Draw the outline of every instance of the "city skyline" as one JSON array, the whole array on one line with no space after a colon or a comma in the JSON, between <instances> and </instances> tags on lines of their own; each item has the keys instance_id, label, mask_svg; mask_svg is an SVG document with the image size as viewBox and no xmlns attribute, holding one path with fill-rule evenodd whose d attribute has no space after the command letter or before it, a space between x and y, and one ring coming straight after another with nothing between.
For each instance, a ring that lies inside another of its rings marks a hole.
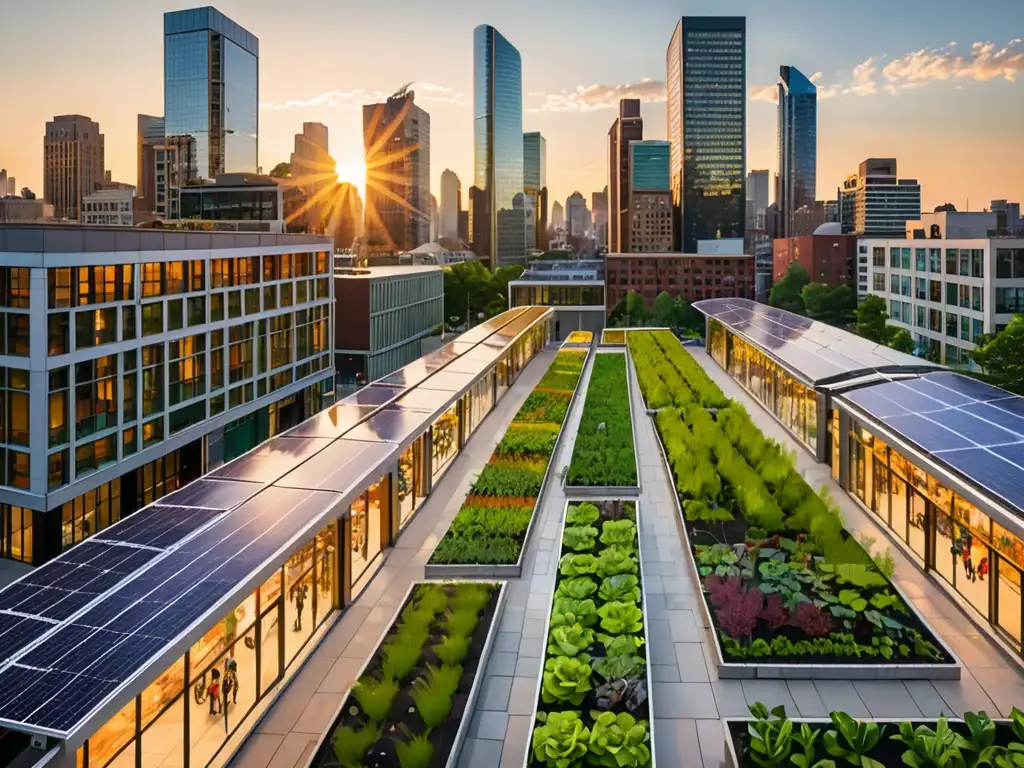
<instances>
[{"instance_id":1,"label":"city skyline","mask_svg":"<svg viewBox=\"0 0 1024 768\"><path fill-rule=\"evenodd\" d=\"M547 138L550 199L564 199L574 190L601 190L607 182L607 130L620 97L640 97L646 138L665 138L664 52L681 9L659 0L636 10L599 2L568 39L556 23L535 25L533 16L492 4L477 6L451 0L449 13L424 13L398 1L379 9L341 9L313 0L301 4L307 13L288 16L269 3L226 0L215 7L261 39L259 163L265 172L290 155L292 138L306 120L329 126L340 177L363 190L360 109L410 81L433 120L431 190L437 195L441 169L451 168L463 179L472 179L472 29L479 23L492 24L516 44L523 56L523 131L539 131ZM991 13L970 15L962 4L906 2L897 9L869 1L857 15L793 0L777 12L742 1L717 4L701 0L686 7L687 14L747 15L747 168L775 168L775 100L778 65L791 64L809 75L819 88L818 198L827 199L859 162L870 156L898 157L903 172L920 180L925 210L944 202L979 210L995 198L1024 198L1024 181L1012 170L1024 164L1024 150L1014 133L1024 111L1019 74L1024 73L1024 45L1016 36L1024 24L1024 9L1011 2L992 2ZM136 115L163 112L162 13L193 6L187 2L103 2L100 13L57 0L9 9L10 25L19 31L0 52L0 63L11 69L31 60L29 75L5 83L8 100L19 108L0 125L0 163L25 186L42 193L42 133L46 121L58 114L83 114L98 122L107 139L107 164L115 179L136 179ZM338 30L347 30L345 57L371 56L380 36L351 31L381 29L380 15L393 8L405 13L416 36L394 38L398 45L441 34L453 42L448 57L384 57L371 68L331 66ZM323 45L322 63L301 68L295 63L295 38L314 49ZM59 38L61 55L89 63L69 71L48 51ZM117 42L120 56L96 59L92 51ZM572 9L545 9L553 23ZM548 52L557 45L564 53L556 67ZM883 13L887 23L877 30L870 19ZM597 55L614 43L618 56ZM115 29L132 29L132 36L118 39Z\"/></svg>"}]
</instances>

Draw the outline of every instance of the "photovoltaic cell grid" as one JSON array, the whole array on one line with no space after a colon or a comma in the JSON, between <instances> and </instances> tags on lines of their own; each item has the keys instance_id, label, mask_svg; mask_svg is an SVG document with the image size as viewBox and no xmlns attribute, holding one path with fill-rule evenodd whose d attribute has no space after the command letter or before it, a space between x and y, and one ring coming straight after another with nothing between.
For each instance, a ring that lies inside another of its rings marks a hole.
<instances>
[{"instance_id":1,"label":"photovoltaic cell grid","mask_svg":"<svg viewBox=\"0 0 1024 768\"><path fill-rule=\"evenodd\" d=\"M396 448L393 443L305 438L293 432L199 480L106 529L100 536L82 543L0 592L0 648L5 662L20 654L0 672L0 690L16 692L0 705L0 719L59 733L69 733L102 701L155 657L168 643L208 614L249 576L328 518L339 499ZM474 329L479 339L462 337L434 359L458 359L513 319L544 314L544 307L508 312ZM374 413L409 389L373 383L340 404ZM376 425L395 440L424 414L388 408L387 424ZM441 399L442 392L424 393L422 408ZM490 352L477 360L486 367ZM279 484L266 486L286 472ZM186 537L207 526L191 539Z\"/></svg>"},{"instance_id":2,"label":"photovoltaic cell grid","mask_svg":"<svg viewBox=\"0 0 1024 768\"><path fill-rule=\"evenodd\" d=\"M771 353L788 366L816 384L834 378L845 378L854 373L874 370L895 371L901 368L918 371L941 367L907 354L897 352L840 329L782 310L743 298L716 298L695 302L694 307Z\"/></svg>"},{"instance_id":3,"label":"photovoltaic cell grid","mask_svg":"<svg viewBox=\"0 0 1024 768\"><path fill-rule=\"evenodd\" d=\"M330 513L338 498L337 494L270 487L157 562L133 580L123 584L71 623L64 625L0 673L0 689L6 692L0 707L0 720L29 722L40 728L66 733L114 691L153 659L164 647L212 609L255 570Z\"/></svg>"},{"instance_id":4,"label":"photovoltaic cell grid","mask_svg":"<svg viewBox=\"0 0 1024 768\"><path fill-rule=\"evenodd\" d=\"M992 386L959 374L944 372L928 374L920 378L885 382L843 394L841 398L848 401L960 473L980 487L995 494L1012 507L1024 513L1024 399Z\"/></svg>"}]
</instances>

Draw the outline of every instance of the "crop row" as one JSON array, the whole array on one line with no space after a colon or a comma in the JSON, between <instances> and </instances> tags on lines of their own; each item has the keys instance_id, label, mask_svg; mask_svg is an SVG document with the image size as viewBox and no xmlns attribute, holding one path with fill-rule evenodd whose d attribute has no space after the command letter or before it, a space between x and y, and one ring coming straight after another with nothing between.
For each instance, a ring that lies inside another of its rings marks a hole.
<instances>
[{"instance_id":1,"label":"crop row","mask_svg":"<svg viewBox=\"0 0 1024 768\"><path fill-rule=\"evenodd\" d=\"M340 765L341 768L399 764L402 768L424 768L446 764L478 670L499 587L492 583L420 584L414 588L395 622L352 688L340 712L330 739L335 762L326 758L314 761L319 765Z\"/></svg>"},{"instance_id":2,"label":"crop row","mask_svg":"<svg viewBox=\"0 0 1024 768\"><path fill-rule=\"evenodd\" d=\"M530 742L530 766L556 768L591 766L645 767L651 763L650 707L648 701L646 639L635 503L604 501L597 504L587 502L568 505L562 534L558 574L549 624L549 632L535 725Z\"/></svg>"},{"instance_id":3,"label":"crop row","mask_svg":"<svg viewBox=\"0 0 1024 768\"><path fill-rule=\"evenodd\" d=\"M586 359L586 350L564 349L558 352L542 379L527 398L474 483L466 499L445 535L438 544L429 560L431 564L460 564L509 565L518 562L548 466Z\"/></svg>"},{"instance_id":4,"label":"crop row","mask_svg":"<svg viewBox=\"0 0 1024 768\"><path fill-rule=\"evenodd\" d=\"M632 331L629 337L629 347L634 360L641 359L646 363L636 367L638 382L648 408L658 409L671 405L684 407L695 401L707 408L725 407L729 404L728 400L699 364L686 351L669 330L655 331Z\"/></svg>"},{"instance_id":5,"label":"crop row","mask_svg":"<svg viewBox=\"0 0 1024 768\"><path fill-rule=\"evenodd\" d=\"M1015 707L1008 721L994 721L984 712L965 712L963 721L951 721L943 717L932 723L909 721L885 724L858 720L841 711L833 711L827 723L791 721L782 706L769 710L762 702L749 706L753 721L729 721L729 734L741 768L823 768L827 766L850 765L865 768L886 768L900 764L917 768L978 768L995 766L1009 768L1024 764L1024 713Z\"/></svg>"},{"instance_id":6,"label":"crop row","mask_svg":"<svg viewBox=\"0 0 1024 768\"><path fill-rule=\"evenodd\" d=\"M604 353L595 357L567 478L567 485L590 487L635 487L638 483L625 355L618 353Z\"/></svg>"},{"instance_id":7,"label":"crop row","mask_svg":"<svg viewBox=\"0 0 1024 768\"><path fill-rule=\"evenodd\" d=\"M685 396L658 411L655 421L674 479L694 556L724 655L734 660L807 662L822 658L841 658L851 663L897 660L918 663L948 660L926 629L857 540L848 534L838 508L813 490L796 469L794 459L774 441L767 439L742 406L726 398L691 358L689 363L674 367L688 393L701 393L700 399ZM657 366L660 359L677 359L665 337L652 347L650 333L630 332L629 345L638 371ZM661 392L649 378L648 392ZM688 353L676 342L677 351L689 359Z\"/></svg>"}]
</instances>

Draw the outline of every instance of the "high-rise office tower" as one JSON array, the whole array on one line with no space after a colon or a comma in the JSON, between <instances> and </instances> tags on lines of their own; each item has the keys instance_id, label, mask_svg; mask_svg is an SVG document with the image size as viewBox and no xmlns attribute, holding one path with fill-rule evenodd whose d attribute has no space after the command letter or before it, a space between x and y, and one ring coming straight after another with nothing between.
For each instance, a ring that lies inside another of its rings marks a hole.
<instances>
[{"instance_id":1,"label":"high-rise office tower","mask_svg":"<svg viewBox=\"0 0 1024 768\"><path fill-rule=\"evenodd\" d=\"M592 192L592 213L594 221L594 227L595 239L598 246L608 246L608 225L609 211L608 198L609 192L607 184L601 192Z\"/></svg>"},{"instance_id":2,"label":"high-rise office tower","mask_svg":"<svg viewBox=\"0 0 1024 768\"><path fill-rule=\"evenodd\" d=\"M383 245L396 253L411 250L429 241L431 216L430 172L430 119L428 113L414 103L414 91L402 88L383 103L363 105L363 133L367 173L365 211L366 237L371 244Z\"/></svg>"},{"instance_id":3,"label":"high-rise office tower","mask_svg":"<svg viewBox=\"0 0 1024 768\"><path fill-rule=\"evenodd\" d=\"M579 192L575 191L567 199L565 205L565 212L568 235L576 237L585 237L592 230L592 223L590 211L588 210L585 197Z\"/></svg>"},{"instance_id":4,"label":"high-rise office tower","mask_svg":"<svg viewBox=\"0 0 1024 768\"><path fill-rule=\"evenodd\" d=\"M751 204L752 211L755 215L759 212L763 213L768 207L770 203L769 198L769 171L765 169L760 170L752 170L747 174L746 189L746 201Z\"/></svg>"},{"instance_id":5,"label":"high-rise office tower","mask_svg":"<svg viewBox=\"0 0 1024 768\"><path fill-rule=\"evenodd\" d=\"M632 141L629 148L629 169L630 199L627 220L629 227L628 237L631 253L663 253L671 251L673 242L671 197L670 190L670 145L668 141L648 140Z\"/></svg>"},{"instance_id":6,"label":"high-rise office tower","mask_svg":"<svg viewBox=\"0 0 1024 768\"><path fill-rule=\"evenodd\" d=\"M526 197L527 214L526 219L526 249L546 250L547 210L546 161L546 139L538 132L523 133L524 181L524 190Z\"/></svg>"},{"instance_id":7,"label":"high-rise office tower","mask_svg":"<svg viewBox=\"0 0 1024 768\"><path fill-rule=\"evenodd\" d=\"M679 250L694 253L703 252L742 253L745 217L745 17L683 17L675 28L667 52L667 113L668 137L671 144L671 181L676 245Z\"/></svg>"},{"instance_id":8,"label":"high-rise office tower","mask_svg":"<svg viewBox=\"0 0 1024 768\"><path fill-rule=\"evenodd\" d=\"M337 201L332 193L337 184L336 164L329 152L329 132L326 125L316 122L303 122L303 132L294 136L294 148L290 158L290 167L292 182L305 199L306 210L302 214L308 233L320 232L330 227L329 219L333 214L333 208ZM350 239L343 247L351 246Z\"/></svg>"},{"instance_id":9,"label":"high-rise office tower","mask_svg":"<svg viewBox=\"0 0 1024 768\"><path fill-rule=\"evenodd\" d=\"M187 179L213 179L226 172L256 172L258 167L259 43L256 37L212 7L164 13L165 132L167 137L174 137L180 146L181 137L189 137Z\"/></svg>"},{"instance_id":10,"label":"high-rise office tower","mask_svg":"<svg viewBox=\"0 0 1024 768\"><path fill-rule=\"evenodd\" d=\"M778 87L778 188L776 192L776 200L782 219L783 228L782 237L791 237L794 233L794 219L796 212L805 206L812 205L816 199L816 167L817 145L816 112L817 87L795 67L781 66Z\"/></svg>"},{"instance_id":11,"label":"high-rise office tower","mask_svg":"<svg viewBox=\"0 0 1024 768\"><path fill-rule=\"evenodd\" d=\"M151 212L156 211L157 194L156 147L162 145L165 137L165 124L163 116L137 114L137 172L136 195L144 209Z\"/></svg>"},{"instance_id":12,"label":"high-rise office tower","mask_svg":"<svg viewBox=\"0 0 1024 768\"><path fill-rule=\"evenodd\" d=\"M857 173L848 176L838 194L839 219L842 233L881 237L904 237L906 233L906 221L919 219L921 211L921 194L920 185L916 179L899 178L896 158L869 158L860 164Z\"/></svg>"},{"instance_id":13,"label":"high-rise office tower","mask_svg":"<svg viewBox=\"0 0 1024 768\"><path fill-rule=\"evenodd\" d=\"M8 175L7 169L0 169L0 197L17 195L15 186L16 184L16 178Z\"/></svg>"},{"instance_id":14,"label":"high-rise office tower","mask_svg":"<svg viewBox=\"0 0 1024 768\"><path fill-rule=\"evenodd\" d=\"M459 237L459 213L461 209L461 185L458 175L447 168L441 175L440 186L440 237L455 239Z\"/></svg>"},{"instance_id":15,"label":"high-rise office tower","mask_svg":"<svg viewBox=\"0 0 1024 768\"><path fill-rule=\"evenodd\" d=\"M474 31L474 185L483 191L487 209L473 215L485 213L489 226L486 231L473 226L486 240L474 245L476 252L491 268L510 263L524 263L526 259L525 224L525 202L523 174L522 89L522 66L520 52L492 26L480 25Z\"/></svg>"},{"instance_id":16,"label":"high-rise office tower","mask_svg":"<svg viewBox=\"0 0 1024 768\"><path fill-rule=\"evenodd\" d=\"M630 229L628 215L630 196L629 169L629 149L632 142L643 139L643 123L640 114L640 101L636 99L621 99L619 103L619 115L609 130L609 219L610 223L608 247L610 252L630 252L630 247L628 235Z\"/></svg>"},{"instance_id":17,"label":"high-rise office tower","mask_svg":"<svg viewBox=\"0 0 1024 768\"><path fill-rule=\"evenodd\" d=\"M563 228L565 223L564 209L561 203L557 200L553 202L551 212L551 227L556 230Z\"/></svg>"},{"instance_id":18,"label":"high-rise office tower","mask_svg":"<svg viewBox=\"0 0 1024 768\"><path fill-rule=\"evenodd\" d=\"M44 139L44 200L54 206L54 218L79 220L83 198L95 191L104 180L105 160L104 137L98 124L89 118L81 115L61 115L46 123Z\"/></svg>"}]
</instances>

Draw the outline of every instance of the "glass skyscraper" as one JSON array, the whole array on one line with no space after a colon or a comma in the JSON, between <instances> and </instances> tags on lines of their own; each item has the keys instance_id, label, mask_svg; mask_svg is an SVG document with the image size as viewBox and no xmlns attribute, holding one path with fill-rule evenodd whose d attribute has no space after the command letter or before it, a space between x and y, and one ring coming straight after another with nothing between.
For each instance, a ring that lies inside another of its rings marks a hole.
<instances>
[{"instance_id":1,"label":"glass skyscraper","mask_svg":"<svg viewBox=\"0 0 1024 768\"><path fill-rule=\"evenodd\" d=\"M546 139L538 132L523 133L524 171L524 191L526 195L527 214L526 219L526 250L535 248L546 251L547 207L548 193L546 183Z\"/></svg>"},{"instance_id":2,"label":"glass skyscraper","mask_svg":"<svg viewBox=\"0 0 1024 768\"><path fill-rule=\"evenodd\" d=\"M802 206L814 204L816 197L816 160L817 146L816 109L817 87L795 67L781 65L778 89L778 187L776 191L776 199L781 216L784 237L793 236L794 215Z\"/></svg>"},{"instance_id":3,"label":"glass skyscraper","mask_svg":"<svg viewBox=\"0 0 1024 768\"><path fill-rule=\"evenodd\" d=\"M661 191L668 191L670 187L670 143L666 141L653 140L630 141L629 161L630 169L630 185L632 190Z\"/></svg>"},{"instance_id":4,"label":"glass skyscraper","mask_svg":"<svg viewBox=\"0 0 1024 768\"><path fill-rule=\"evenodd\" d=\"M745 17L683 17L674 30L667 53L667 93L668 135L671 145L671 185L677 249L696 254L701 241L731 241L711 244L715 248L742 253L745 223Z\"/></svg>"},{"instance_id":5,"label":"glass skyscraper","mask_svg":"<svg viewBox=\"0 0 1024 768\"><path fill-rule=\"evenodd\" d=\"M490 25L480 25L474 31L474 185L480 190L489 226L473 244L477 254L493 268L503 264L526 262L526 205L525 201L522 118L522 68L520 52Z\"/></svg>"},{"instance_id":6,"label":"glass skyscraper","mask_svg":"<svg viewBox=\"0 0 1024 768\"><path fill-rule=\"evenodd\" d=\"M225 172L256 172L258 167L258 145L259 43L256 37L211 7L164 13L165 86L165 128L167 137L173 137L178 146L187 145L188 178L213 179Z\"/></svg>"}]
</instances>

